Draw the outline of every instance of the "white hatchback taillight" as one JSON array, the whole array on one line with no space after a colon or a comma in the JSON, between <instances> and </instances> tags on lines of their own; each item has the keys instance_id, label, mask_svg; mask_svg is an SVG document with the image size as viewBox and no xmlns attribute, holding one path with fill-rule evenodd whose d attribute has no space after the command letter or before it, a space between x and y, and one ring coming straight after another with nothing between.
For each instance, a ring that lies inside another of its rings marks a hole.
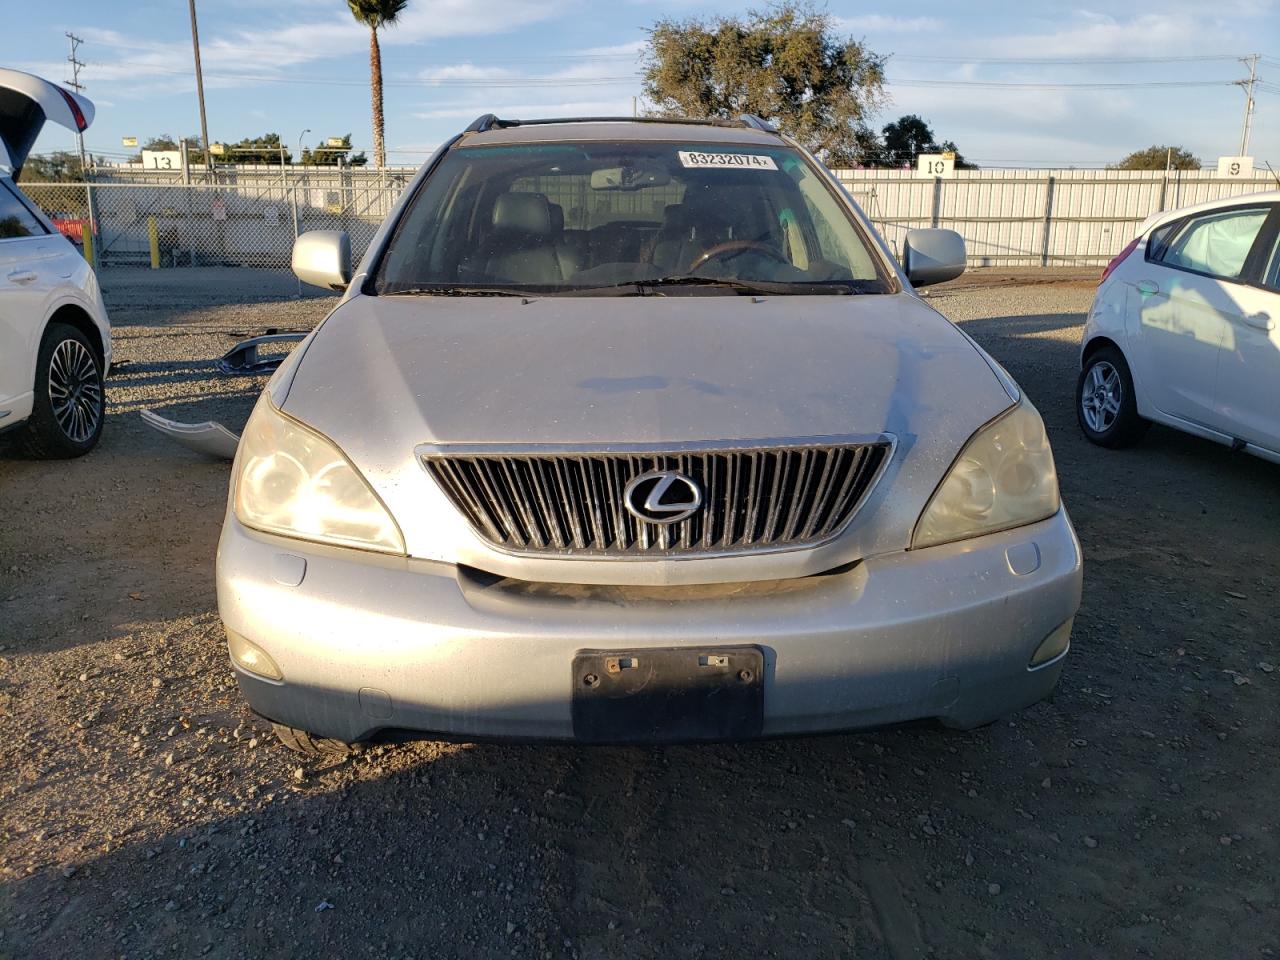
<instances>
[{"instance_id":1,"label":"white hatchback taillight","mask_svg":"<svg viewBox=\"0 0 1280 960\"><path fill-rule=\"evenodd\" d=\"M1105 282L1112 272L1136 249L1142 238L1139 236L1130 241L1107 265L1104 270L1100 279L1100 283Z\"/></svg>"}]
</instances>

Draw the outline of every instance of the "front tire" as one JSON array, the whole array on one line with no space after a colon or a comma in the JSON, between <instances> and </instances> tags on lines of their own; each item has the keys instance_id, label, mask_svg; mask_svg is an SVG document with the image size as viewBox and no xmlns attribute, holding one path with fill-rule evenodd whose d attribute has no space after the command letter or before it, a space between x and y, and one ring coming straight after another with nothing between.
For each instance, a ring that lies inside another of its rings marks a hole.
<instances>
[{"instance_id":1,"label":"front tire","mask_svg":"<svg viewBox=\"0 0 1280 960\"><path fill-rule=\"evenodd\" d=\"M317 737L304 730L273 722L274 731L283 745L295 752L308 757L317 758L335 758L344 757L354 752L351 744L335 739Z\"/></svg>"},{"instance_id":2,"label":"front tire","mask_svg":"<svg viewBox=\"0 0 1280 960\"><path fill-rule=\"evenodd\" d=\"M54 322L46 329L38 351L33 410L25 428L21 449L29 456L41 459L68 459L81 456L93 449L100 438L105 418L105 396L101 363L98 353L84 333L68 324Z\"/></svg>"},{"instance_id":3,"label":"front tire","mask_svg":"<svg viewBox=\"0 0 1280 960\"><path fill-rule=\"evenodd\" d=\"M1079 424L1087 439L1099 446L1115 449L1132 446L1142 438L1151 423L1139 415L1131 372L1123 354L1114 346L1104 346L1091 354L1085 362L1078 379L1076 391L1076 411Z\"/></svg>"}]
</instances>

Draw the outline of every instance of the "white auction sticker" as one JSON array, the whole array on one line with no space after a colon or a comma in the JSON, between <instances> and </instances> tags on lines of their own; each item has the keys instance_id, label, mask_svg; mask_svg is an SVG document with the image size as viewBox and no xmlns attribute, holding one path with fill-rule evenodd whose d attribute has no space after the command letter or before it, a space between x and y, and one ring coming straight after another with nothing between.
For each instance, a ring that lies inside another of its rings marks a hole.
<instances>
[{"instance_id":1,"label":"white auction sticker","mask_svg":"<svg viewBox=\"0 0 1280 960\"><path fill-rule=\"evenodd\" d=\"M685 151L677 151L682 165L687 168L743 169L766 170L778 170L772 157L762 155L727 153L712 153Z\"/></svg>"}]
</instances>

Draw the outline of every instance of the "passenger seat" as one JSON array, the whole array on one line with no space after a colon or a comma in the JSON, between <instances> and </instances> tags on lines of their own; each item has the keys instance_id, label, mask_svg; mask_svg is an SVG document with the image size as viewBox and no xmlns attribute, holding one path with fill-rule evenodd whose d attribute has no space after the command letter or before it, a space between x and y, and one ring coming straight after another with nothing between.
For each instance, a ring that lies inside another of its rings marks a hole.
<instances>
[{"instance_id":1,"label":"passenger seat","mask_svg":"<svg viewBox=\"0 0 1280 960\"><path fill-rule=\"evenodd\" d=\"M499 195L494 204L491 231L486 244L485 274L494 281L527 284L556 284L562 282L573 268L567 253L559 242L563 229L563 212L558 218L553 215L553 206L542 193L512 193Z\"/></svg>"}]
</instances>

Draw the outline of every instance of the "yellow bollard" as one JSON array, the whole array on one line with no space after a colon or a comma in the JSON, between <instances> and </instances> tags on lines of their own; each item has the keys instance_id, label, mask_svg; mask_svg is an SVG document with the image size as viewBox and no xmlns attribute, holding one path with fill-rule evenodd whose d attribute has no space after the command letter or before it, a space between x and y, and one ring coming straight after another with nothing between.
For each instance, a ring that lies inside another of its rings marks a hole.
<instances>
[{"instance_id":1,"label":"yellow bollard","mask_svg":"<svg viewBox=\"0 0 1280 960\"><path fill-rule=\"evenodd\" d=\"M148 232L150 248L151 269L159 269L160 265L160 252L159 248L157 222L155 217L148 217Z\"/></svg>"},{"instance_id":2,"label":"yellow bollard","mask_svg":"<svg viewBox=\"0 0 1280 960\"><path fill-rule=\"evenodd\" d=\"M95 260L94 241L91 221L85 220L82 234L83 238L83 250L85 259L91 267L95 267Z\"/></svg>"}]
</instances>

